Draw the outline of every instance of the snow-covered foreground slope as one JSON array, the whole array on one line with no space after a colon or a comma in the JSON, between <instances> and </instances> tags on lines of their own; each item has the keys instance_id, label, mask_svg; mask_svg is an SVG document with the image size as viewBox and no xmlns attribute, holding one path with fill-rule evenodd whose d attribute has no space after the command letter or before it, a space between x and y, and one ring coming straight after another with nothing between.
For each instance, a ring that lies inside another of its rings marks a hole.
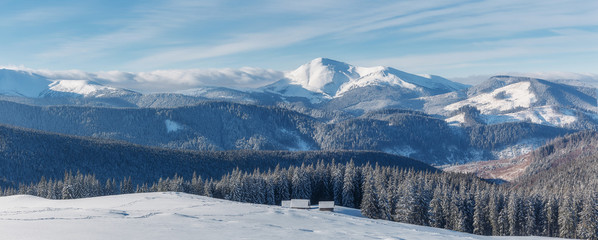
<instances>
[{"instance_id":1,"label":"snow-covered foreground slope","mask_svg":"<svg viewBox=\"0 0 598 240\"><path fill-rule=\"evenodd\" d=\"M445 230L379 220L375 220L344 214L343 212L355 213L347 208L337 208L338 212L334 213L311 210L299 210L270 206L239 203L180 193L145 193L72 200L49 200L30 196L20 195L0 198L0 236L4 239L258 239L262 240L275 239L494 239L494 237L485 237Z\"/></svg>"}]
</instances>

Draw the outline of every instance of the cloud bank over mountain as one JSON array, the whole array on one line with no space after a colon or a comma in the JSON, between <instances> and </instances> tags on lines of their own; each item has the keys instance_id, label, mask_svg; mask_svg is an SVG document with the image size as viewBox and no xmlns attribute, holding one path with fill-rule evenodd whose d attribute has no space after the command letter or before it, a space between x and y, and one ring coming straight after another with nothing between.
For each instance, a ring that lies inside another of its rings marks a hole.
<instances>
[{"instance_id":1,"label":"cloud bank over mountain","mask_svg":"<svg viewBox=\"0 0 598 240\"><path fill-rule=\"evenodd\" d=\"M158 70L154 71L133 73L134 72L114 71L98 72L94 73L77 70L68 70L60 71L33 69L20 66L7 66L0 68L23 71L39 75L49 79L58 80L85 80L94 81L99 83L116 87L130 89L142 92L167 92L209 86L233 88L235 89L252 88L263 86L284 78L284 72L275 70L247 67L236 69L229 68L219 69L192 69Z\"/></svg>"},{"instance_id":2,"label":"cloud bank over mountain","mask_svg":"<svg viewBox=\"0 0 598 240\"><path fill-rule=\"evenodd\" d=\"M16 70L36 74L51 80L84 80L93 81L101 84L143 92L170 92L205 87L223 87L237 89L258 88L274 83L282 79L293 78L292 73L297 71L301 68L288 71L249 67L213 69L168 69L143 72L112 71L88 72L81 70L59 70L35 69L22 66L14 66L0 66L0 69ZM551 71L547 72L500 72L493 74L484 74L450 78L447 79L464 84L475 85L480 83L495 75L504 75L536 78L560 82L572 85L592 87L598 87L598 74L590 73L581 73ZM371 69L386 68L382 66L371 67ZM421 76L429 76L424 72Z\"/></svg>"}]
</instances>

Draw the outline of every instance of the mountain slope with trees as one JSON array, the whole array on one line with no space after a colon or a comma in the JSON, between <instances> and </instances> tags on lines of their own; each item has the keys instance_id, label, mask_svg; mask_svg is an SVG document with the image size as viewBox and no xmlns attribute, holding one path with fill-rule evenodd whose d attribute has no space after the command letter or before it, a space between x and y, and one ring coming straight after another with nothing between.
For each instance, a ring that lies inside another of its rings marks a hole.
<instances>
[{"instance_id":1,"label":"mountain slope with trees","mask_svg":"<svg viewBox=\"0 0 598 240\"><path fill-rule=\"evenodd\" d=\"M530 163L523 175L513 183L519 188L530 189L541 191L553 192L557 194L589 194L598 191L598 150L596 147L598 144L598 132L587 131L568 135L555 139L546 145L533 152L530 156Z\"/></svg>"},{"instance_id":2,"label":"mountain slope with trees","mask_svg":"<svg viewBox=\"0 0 598 240\"><path fill-rule=\"evenodd\" d=\"M0 123L65 134L126 141L137 144L175 149L198 150L368 150L382 151L412 157L431 164L447 164L489 159L493 158L492 151L503 149L526 139L549 139L569 132L562 129L526 123L507 123L499 125L484 125L467 128L455 128L450 126L442 119L419 112L391 109L371 112L360 117L334 121L316 118L294 111L279 107L271 107L225 102L204 102L198 105L173 108L113 108L82 106L37 106L17 103L9 101L0 101L0 109L4 114L0 116Z\"/></svg>"},{"instance_id":3,"label":"mountain slope with trees","mask_svg":"<svg viewBox=\"0 0 598 240\"><path fill-rule=\"evenodd\" d=\"M285 167L314 163L319 161L343 163L351 161L358 165L377 163L383 166L398 166L430 171L437 171L433 167L409 158L372 151L312 151L300 152L278 151L186 151L142 146L123 142L93 138L77 137L16 128L4 126L0 126L0 173L2 185L15 187L22 183L35 182L42 176L49 178L60 178L68 171L94 174L100 179L131 177L138 183L156 181L162 177L169 177L177 174L184 177L191 177L194 172L206 178L217 178L237 168L246 171L274 169L276 166Z\"/></svg>"}]
</instances>

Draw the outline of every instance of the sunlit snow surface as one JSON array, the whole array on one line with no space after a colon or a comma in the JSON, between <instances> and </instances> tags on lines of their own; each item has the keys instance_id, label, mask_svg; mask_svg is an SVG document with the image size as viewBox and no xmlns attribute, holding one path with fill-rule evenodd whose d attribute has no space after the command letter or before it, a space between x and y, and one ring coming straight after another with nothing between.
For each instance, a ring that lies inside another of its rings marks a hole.
<instances>
[{"instance_id":1,"label":"sunlit snow surface","mask_svg":"<svg viewBox=\"0 0 598 240\"><path fill-rule=\"evenodd\" d=\"M317 103L325 99L337 98L354 89L370 86L388 86L399 87L417 92L423 91L423 88L436 89L441 89L445 91L451 91L461 89L466 87L465 85L450 81L441 77L428 75L417 75L382 66L374 67L361 67L355 66L329 59L323 58L317 58L286 74L287 78L266 87L266 90L276 92L286 96L306 97L313 103Z\"/></svg>"},{"instance_id":2,"label":"sunlit snow surface","mask_svg":"<svg viewBox=\"0 0 598 240\"><path fill-rule=\"evenodd\" d=\"M49 85L49 89L56 92L62 92L73 93L86 96L86 95L90 95L100 91L119 91L115 88L111 87L103 86L99 84L85 80L58 80L53 82L53 83Z\"/></svg>"},{"instance_id":3,"label":"sunlit snow surface","mask_svg":"<svg viewBox=\"0 0 598 240\"><path fill-rule=\"evenodd\" d=\"M484 93L466 100L449 105L445 107L446 110L453 111L467 105L475 106L477 108L484 114L489 114L512 110L519 108L529 108L537 99L533 92L529 90L531 83L529 82L521 82L508 85L497 89L490 93Z\"/></svg>"},{"instance_id":4,"label":"sunlit snow surface","mask_svg":"<svg viewBox=\"0 0 598 240\"><path fill-rule=\"evenodd\" d=\"M295 239L462 239L495 239L490 237L479 236L445 230L371 219L348 215L342 212L357 215L355 210L341 208L337 208L341 213L322 212L315 210L299 210L270 206L239 203L180 193L145 193L72 200L50 200L29 196L20 195L0 198L0 235L2 239L173 239L258 239L262 240ZM510 237L502 239L514 239Z\"/></svg>"}]
</instances>

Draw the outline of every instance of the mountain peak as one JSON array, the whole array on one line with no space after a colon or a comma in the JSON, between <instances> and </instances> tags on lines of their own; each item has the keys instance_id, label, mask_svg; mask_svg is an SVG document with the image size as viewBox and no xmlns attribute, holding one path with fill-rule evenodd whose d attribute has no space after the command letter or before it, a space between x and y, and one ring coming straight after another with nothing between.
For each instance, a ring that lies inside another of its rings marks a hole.
<instances>
[{"instance_id":1,"label":"mountain peak","mask_svg":"<svg viewBox=\"0 0 598 240\"><path fill-rule=\"evenodd\" d=\"M310 61L309 64L319 64L325 66L346 66L349 64L335 60L328 58L318 57L320 58L316 58Z\"/></svg>"},{"instance_id":2,"label":"mountain peak","mask_svg":"<svg viewBox=\"0 0 598 240\"><path fill-rule=\"evenodd\" d=\"M317 58L303 65L286 75L291 81L291 83L299 85L310 91L320 93L330 97L336 95L336 92L341 85L359 76L355 71L355 67L345 63L325 58Z\"/></svg>"},{"instance_id":3,"label":"mountain peak","mask_svg":"<svg viewBox=\"0 0 598 240\"><path fill-rule=\"evenodd\" d=\"M328 99L342 96L346 92L356 89L371 86L382 86L406 89L413 92L442 93L465 88L466 86L458 83L452 82L441 77L429 75L421 76L404 72L393 68L381 66L371 67L359 67L342 62L327 58L316 58L292 71L286 74L286 78L265 88L286 95L299 96L311 98L318 95Z\"/></svg>"}]
</instances>

